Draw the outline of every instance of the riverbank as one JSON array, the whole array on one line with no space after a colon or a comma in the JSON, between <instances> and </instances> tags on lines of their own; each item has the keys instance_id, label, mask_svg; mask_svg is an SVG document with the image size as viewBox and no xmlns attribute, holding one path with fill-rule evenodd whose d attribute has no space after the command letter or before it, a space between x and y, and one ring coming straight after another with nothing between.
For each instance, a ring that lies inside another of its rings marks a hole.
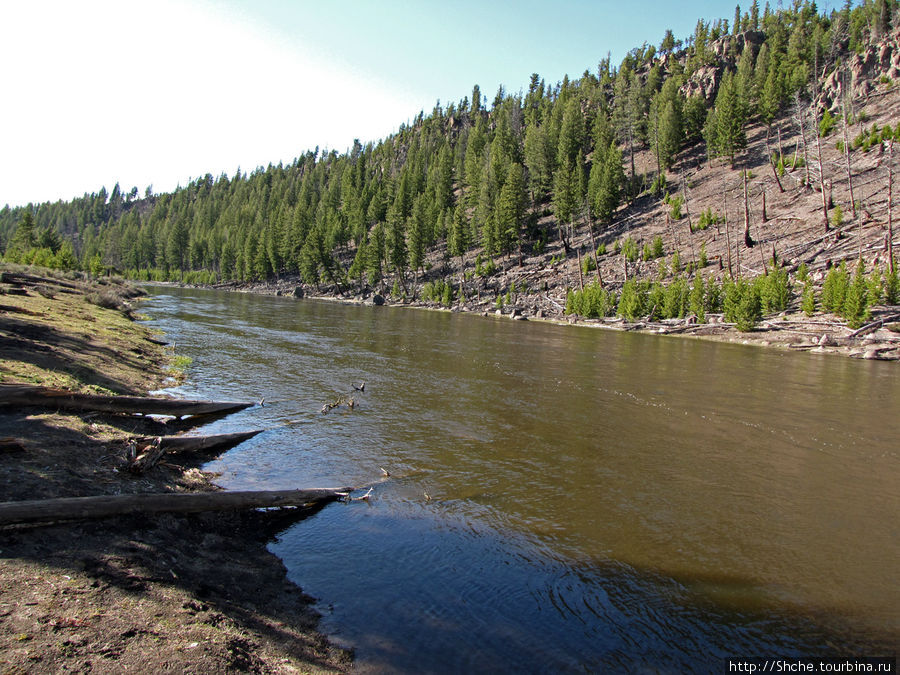
<instances>
[{"instance_id":1,"label":"riverbank","mask_svg":"<svg viewBox=\"0 0 900 675\"><path fill-rule=\"evenodd\" d=\"M316 630L317 618L311 599L286 579L283 564L265 548L268 540L299 515L247 513L135 516L32 527L0 528L0 662L3 672L225 672L235 670L259 672L344 672L350 667L350 653L333 647ZM89 285L75 277L49 277L42 272L4 267L0 293L0 381L59 387L83 393L144 394L179 374L167 368L174 356L160 339L135 320L135 289L113 282ZM190 421L165 423L157 419L99 414L63 414L32 409L0 408L0 483L4 501L58 497L155 492L215 491L214 476L200 471L200 463L165 462L138 476L126 471L128 438L171 434L186 428Z\"/></svg>"},{"instance_id":2,"label":"riverbank","mask_svg":"<svg viewBox=\"0 0 900 675\"><path fill-rule=\"evenodd\" d=\"M448 307L438 302L404 299L396 302L387 297L378 295L326 294L311 293L300 286L298 278L266 282L231 282L210 286L215 289L301 299L305 298L354 304L381 304L439 311L473 313L484 316L524 321L541 321L564 325L579 325L610 330L637 332L760 346L792 351L803 351L870 360L900 361L900 306L878 305L871 308L871 319L855 330L837 315L820 313L810 317L799 311L789 311L766 317L750 331L739 331L735 324L725 322L722 314L707 314L705 323L698 323L695 318L629 322L619 318L589 319L565 314L564 307L546 295L519 293L513 302L499 309L490 301L476 298Z\"/></svg>"}]
</instances>

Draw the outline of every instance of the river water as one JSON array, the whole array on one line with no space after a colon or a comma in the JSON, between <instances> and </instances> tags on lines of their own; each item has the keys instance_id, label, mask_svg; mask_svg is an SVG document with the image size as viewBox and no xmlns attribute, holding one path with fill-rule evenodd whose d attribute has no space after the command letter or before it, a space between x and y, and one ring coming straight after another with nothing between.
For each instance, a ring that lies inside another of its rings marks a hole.
<instances>
[{"instance_id":1,"label":"river water","mask_svg":"<svg viewBox=\"0 0 900 675\"><path fill-rule=\"evenodd\" d=\"M359 672L601 671L698 672L722 669L726 658L895 654L900 632L900 381L896 364L476 316L207 291L154 288L145 309L180 354L194 359L180 396L266 402L203 429L205 434L261 427L267 430L208 465L227 489L273 489L376 484L368 500L334 504L281 534L271 547L303 590L320 599L321 629L354 651ZM323 404L352 393L358 405L320 413Z\"/></svg>"}]
</instances>

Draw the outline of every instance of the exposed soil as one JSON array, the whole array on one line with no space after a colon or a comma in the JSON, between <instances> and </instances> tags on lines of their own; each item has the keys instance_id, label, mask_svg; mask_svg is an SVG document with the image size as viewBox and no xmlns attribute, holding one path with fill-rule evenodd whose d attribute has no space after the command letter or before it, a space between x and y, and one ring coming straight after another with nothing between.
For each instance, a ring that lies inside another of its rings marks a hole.
<instances>
[{"instance_id":1,"label":"exposed soil","mask_svg":"<svg viewBox=\"0 0 900 675\"><path fill-rule=\"evenodd\" d=\"M349 669L350 654L331 645L316 630L317 616L308 597L286 579L283 564L266 549L267 540L310 511L296 510L185 515L129 516L102 520L0 528L0 673L59 672L342 672ZM144 393L160 386L172 354L146 328L131 321L130 292L123 286L88 287L76 280L25 277L6 268L0 288L0 376L3 382L39 383L84 392ZM167 461L138 476L127 471L127 438L136 435L168 435L191 426L192 421L168 422L133 416L78 414L0 407L0 501L143 492L174 492L218 489L196 463ZM86 301L87 297L110 307L104 308Z\"/></svg>"}]
</instances>

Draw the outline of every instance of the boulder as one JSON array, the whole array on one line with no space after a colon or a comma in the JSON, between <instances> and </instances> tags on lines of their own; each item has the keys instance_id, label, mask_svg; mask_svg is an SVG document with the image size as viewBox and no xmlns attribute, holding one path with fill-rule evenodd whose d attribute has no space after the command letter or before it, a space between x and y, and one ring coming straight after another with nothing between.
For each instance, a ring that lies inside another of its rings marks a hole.
<instances>
[{"instance_id":1,"label":"boulder","mask_svg":"<svg viewBox=\"0 0 900 675\"><path fill-rule=\"evenodd\" d=\"M385 304L385 298L379 294L375 294L372 298L372 304L376 306L381 306Z\"/></svg>"},{"instance_id":2,"label":"boulder","mask_svg":"<svg viewBox=\"0 0 900 675\"><path fill-rule=\"evenodd\" d=\"M304 296L304 292L302 287L298 286L296 286L293 291L292 295L296 298L303 298Z\"/></svg>"}]
</instances>

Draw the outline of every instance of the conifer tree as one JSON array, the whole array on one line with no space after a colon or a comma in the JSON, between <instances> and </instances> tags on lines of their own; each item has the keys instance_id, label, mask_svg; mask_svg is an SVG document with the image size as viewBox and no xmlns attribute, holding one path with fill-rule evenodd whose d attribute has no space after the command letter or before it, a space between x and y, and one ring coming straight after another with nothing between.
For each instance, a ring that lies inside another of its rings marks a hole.
<instances>
[{"instance_id":1,"label":"conifer tree","mask_svg":"<svg viewBox=\"0 0 900 675\"><path fill-rule=\"evenodd\" d=\"M514 244L518 246L519 266L523 265L521 226L525 211L526 200L524 176L522 166L514 162L509 168L507 175L499 196L497 208L497 220L501 243L501 246L505 252L509 252Z\"/></svg>"},{"instance_id":2,"label":"conifer tree","mask_svg":"<svg viewBox=\"0 0 900 675\"><path fill-rule=\"evenodd\" d=\"M17 262L36 245L34 217L30 210L24 213L6 250L6 259L13 262Z\"/></svg>"},{"instance_id":3,"label":"conifer tree","mask_svg":"<svg viewBox=\"0 0 900 675\"><path fill-rule=\"evenodd\" d=\"M747 108L734 76L730 73L726 72L722 79L716 99L715 108L714 126L712 134L716 154L728 156L732 167L734 166L734 157L736 152L746 147L747 141L745 131L745 127L747 119Z\"/></svg>"},{"instance_id":4,"label":"conifer tree","mask_svg":"<svg viewBox=\"0 0 900 675\"><path fill-rule=\"evenodd\" d=\"M611 222L613 215L621 200L621 194L625 179L622 163L622 155L613 140L607 148L592 165L588 187L588 192L591 215L604 224Z\"/></svg>"},{"instance_id":5,"label":"conifer tree","mask_svg":"<svg viewBox=\"0 0 900 675\"><path fill-rule=\"evenodd\" d=\"M554 183L553 206L558 228L558 236L568 252L569 248L568 240L564 233L566 226L572 222L573 215L578 203L577 195L578 183L578 167L572 164L568 164L559 167L555 176Z\"/></svg>"}]
</instances>

